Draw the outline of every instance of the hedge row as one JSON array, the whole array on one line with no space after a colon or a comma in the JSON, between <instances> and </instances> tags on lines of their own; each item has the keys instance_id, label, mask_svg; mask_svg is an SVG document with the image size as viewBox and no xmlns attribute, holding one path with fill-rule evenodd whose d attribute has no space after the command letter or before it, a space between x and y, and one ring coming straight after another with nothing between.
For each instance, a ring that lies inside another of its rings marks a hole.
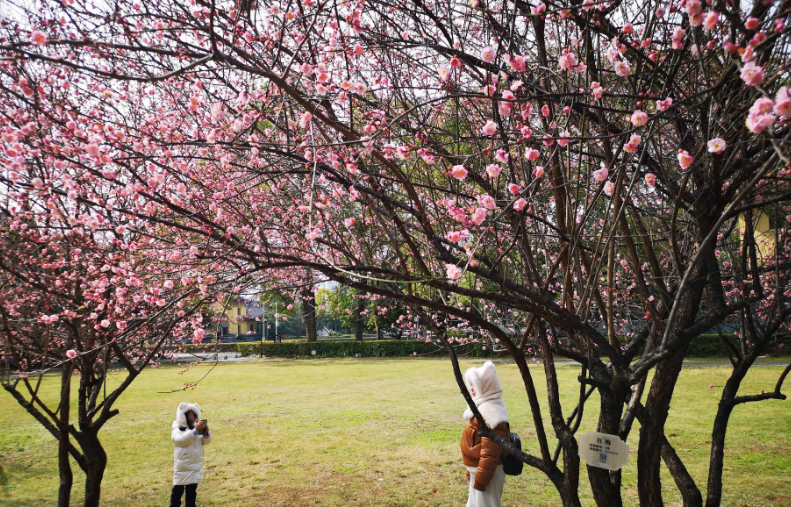
<instances>
[{"instance_id":1,"label":"hedge row","mask_svg":"<svg viewBox=\"0 0 791 507\"><path fill-rule=\"evenodd\" d=\"M223 344L210 344L186 347L192 352L210 352L216 350L220 352L236 352L245 357L259 356L274 357L309 357L313 356L326 358L335 357L355 357L357 353L362 357L395 357L445 355L444 349L436 344L422 341L405 340L358 341L342 340L344 341L296 342L285 342L278 344L269 342L262 344L258 342ZM718 335L702 335L691 342L687 352L687 357L727 357L728 349L722 342ZM490 344L474 343L457 347L457 354L462 357L507 357L509 353L500 347L493 349ZM779 336L774 343L768 347L766 352L773 356L785 356L791 354L791 336ZM737 348L739 343L734 335L723 335ZM535 350L536 346L528 345Z\"/></svg>"},{"instance_id":2,"label":"hedge row","mask_svg":"<svg viewBox=\"0 0 791 507\"><path fill-rule=\"evenodd\" d=\"M721 338L716 334L703 334L692 340L687 350L686 357L727 357L729 353L728 347L723 343ZM773 343L766 347L766 353L772 356L785 356L791 354L791 336L787 335L777 335ZM726 339L738 350L740 346L739 341L737 336L733 334L723 334L723 337Z\"/></svg>"},{"instance_id":3,"label":"hedge row","mask_svg":"<svg viewBox=\"0 0 791 507\"><path fill-rule=\"evenodd\" d=\"M382 340L380 341L341 341L335 342L327 341L308 343L304 342L275 344L266 342L263 346L259 343L248 343L238 344L238 353L244 357L263 355L269 357L354 357L358 354L362 357L404 357L416 355L421 356L445 356L445 350L439 345L422 341L406 340ZM498 357L507 355L507 351L494 351L485 344L470 344L459 347L457 351L460 356L473 357Z\"/></svg>"}]
</instances>

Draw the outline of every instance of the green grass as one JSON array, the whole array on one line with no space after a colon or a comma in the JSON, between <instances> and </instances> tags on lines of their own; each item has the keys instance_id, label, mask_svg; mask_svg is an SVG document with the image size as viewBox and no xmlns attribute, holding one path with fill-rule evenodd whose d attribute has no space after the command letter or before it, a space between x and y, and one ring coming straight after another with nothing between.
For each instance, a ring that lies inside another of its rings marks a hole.
<instances>
[{"instance_id":1,"label":"green grass","mask_svg":"<svg viewBox=\"0 0 791 507\"><path fill-rule=\"evenodd\" d=\"M146 371L117 404L121 411L101 435L109 456L102 501L104 506L167 506L172 470L172 445L168 439L176 405L181 401L199 401L216 437L206 451L206 475L198 490L199 504L239 506L263 505L396 506L465 505L466 489L459 447L464 405L447 360L366 360L343 359L220 364L193 392L157 394L203 376L209 365L200 365L181 376L176 366ZM791 431L791 402L772 400L737 408L731 420L725 466L725 505L772 506L791 505L791 459L788 442ZM11 507L55 505L58 483L55 441L3 391L0 395L0 505ZM727 367L706 366L683 369L667 426L667 434L700 486L705 487L712 417L721 388L727 377ZM523 476L507 479L503 505L555 506L560 504L551 484L539 473L526 467ZM514 364L498 364L514 429L531 452L537 452L524 389ZM744 383L743 394L773 389L780 367L756 367ZM623 473L626 505L636 505L636 440L632 437L629 464ZM559 371L564 393L564 410L571 412L578 387L576 367L560 366ZM581 433L595 429L596 395L586 409ZM671 478L663 474L667 505L682 505ZM80 505L82 473L75 467L74 505ZM532 371L543 398L545 384L542 368L533 364ZM57 379L52 376L44 386L45 398L53 400ZM581 488L584 505L593 505L585 476Z\"/></svg>"}]
</instances>

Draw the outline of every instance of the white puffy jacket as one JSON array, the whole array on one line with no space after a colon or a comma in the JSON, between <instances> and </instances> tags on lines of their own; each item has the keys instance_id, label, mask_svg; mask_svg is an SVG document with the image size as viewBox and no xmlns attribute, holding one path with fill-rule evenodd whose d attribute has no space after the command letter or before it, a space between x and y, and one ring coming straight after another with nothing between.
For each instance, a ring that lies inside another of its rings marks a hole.
<instances>
[{"instance_id":1,"label":"white puffy jacket","mask_svg":"<svg viewBox=\"0 0 791 507\"><path fill-rule=\"evenodd\" d=\"M173 422L171 436L174 446L174 468L173 485L183 485L199 483L203 478L203 471L204 453L203 446L210 443L211 439L210 433L205 436L195 434L187 425L186 412L193 411L196 415L196 422L201 418L200 405L181 402L176 413L176 420Z\"/></svg>"}]
</instances>

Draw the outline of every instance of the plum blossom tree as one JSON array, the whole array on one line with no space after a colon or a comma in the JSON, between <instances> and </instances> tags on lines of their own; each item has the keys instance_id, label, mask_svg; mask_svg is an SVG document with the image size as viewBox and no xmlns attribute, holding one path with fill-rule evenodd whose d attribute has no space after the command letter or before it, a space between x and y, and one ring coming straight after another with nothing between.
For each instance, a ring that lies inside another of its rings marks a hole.
<instances>
[{"instance_id":1,"label":"plum blossom tree","mask_svg":"<svg viewBox=\"0 0 791 507\"><path fill-rule=\"evenodd\" d=\"M202 300L197 284L178 276L186 274L179 263L152 262L146 250L144 235L117 224L102 223L95 217L79 214L87 220L73 227L60 220L66 210L58 195L35 192L25 195L15 193L14 199L18 204L3 208L0 223L0 241L4 246L0 269L0 357L6 365L2 380L4 389L58 440L60 479L59 505L68 505L73 478L69 460L70 455L85 473L85 505L98 505L102 478L108 458L99 440L99 432L109 420L118 414L115 402L148 365L157 365L167 346L184 337L199 337L203 333L201 313ZM43 374L60 368L61 388L56 408L40 395ZM125 376L117 386L108 389L108 374L115 373L116 362ZM76 391L77 420L71 421L72 390ZM55 205L43 208L42 201L47 201Z\"/></svg>"},{"instance_id":2,"label":"plum blossom tree","mask_svg":"<svg viewBox=\"0 0 791 507\"><path fill-rule=\"evenodd\" d=\"M267 278L277 270L305 270L358 291L407 303L450 354L461 392L470 400L454 355L454 327L472 328L512 354L523 380L537 439L515 455L548 477L564 506L580 506L580 464L576 434L588 399L599 403L598 430L625 438L638 433L637 468L640 505L663 506L660 466L666 465L687 506L721 506L724 454L729 415L741 404L781 398L787 367L772 390L759 395L738 395L741 382L758 357L771 351L777 331L789 329L789 229L782 217L789 209L789 97L783 82L789 70L789 0L742 3L689 0L678 2L453 2L445 0L246 2L196 0L189 4L165 0L155 5L134 0L87 6L79 2L54 3L2 21L0 91L5 171L0 177L8 193L64 193L97 216L143 221L149 248L198 260L220 280ZM723 336L734 364L713 423L706 488L694 482L664 429L686 348L702 333L725 326L739 329L736 340ZM621 472L589 467L587 477L597 506L622 506ZM579 394L575 407L563 406L553 360L558 353L580 363ZM528 357L536 354L544 368L550 428L544 422ZM766 215L774 217L771 231L756 229Z\"/></svg>"},{"instance_id":3,"label":"plum blossom tree","mask_svg":"<svg viewBox=\"0 0 791 507\"><path fill-rule=\"evenodd\" d=\"M119 413L114 403L148 365L156 365L178 339L200 339L203 333L201 309L210 286L197 270L172 256L160 259L161 249L151 249L145 223L120 219L115 214L95 214L66 193L50 188L15 189L5 186L5 201L0 207L0 244L4 245L0 266L0 358L5 366L2 375L3 388L58 441L60 484L58 505L69 505L73 477L69 457L73 458L85 474L85 505L99 505L101 482L108 458L98 437L105 424ZM44 373L60 370L61 384L56 406L40 394ZM108 373L121 380L117 386L108 387ZM66 172L57 175L68 188L72 184ZM76 421L69 414L75 401L71 391L76 391ZM30 155L22 150L16 157Z\"/></svg>"}]
</instances>

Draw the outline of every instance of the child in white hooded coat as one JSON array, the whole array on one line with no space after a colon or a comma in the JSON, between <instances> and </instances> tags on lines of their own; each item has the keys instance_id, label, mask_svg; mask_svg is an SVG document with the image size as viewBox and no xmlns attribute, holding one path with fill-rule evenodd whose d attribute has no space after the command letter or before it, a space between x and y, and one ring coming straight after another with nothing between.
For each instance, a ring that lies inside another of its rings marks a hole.
<instances>
[{"instance_id":1,"label":"child in white hooded coat","mask_svg":"<svg viewBox=\"0 0 791 507\"><path fill-rule=\"evenodd\" d=\"M182 495L186 492L186 507L195 507L198 483L203 479L204 446L211 442L212 435L209 431L207 425L200 421L201 413L199 405L181 402L176 412L176 419L172 425L171 438L174 445L174 466L173 485L170 507L180 507ZM206 431L204 435L200 434L204 426Z\"/></svg>"}]
</instances>

